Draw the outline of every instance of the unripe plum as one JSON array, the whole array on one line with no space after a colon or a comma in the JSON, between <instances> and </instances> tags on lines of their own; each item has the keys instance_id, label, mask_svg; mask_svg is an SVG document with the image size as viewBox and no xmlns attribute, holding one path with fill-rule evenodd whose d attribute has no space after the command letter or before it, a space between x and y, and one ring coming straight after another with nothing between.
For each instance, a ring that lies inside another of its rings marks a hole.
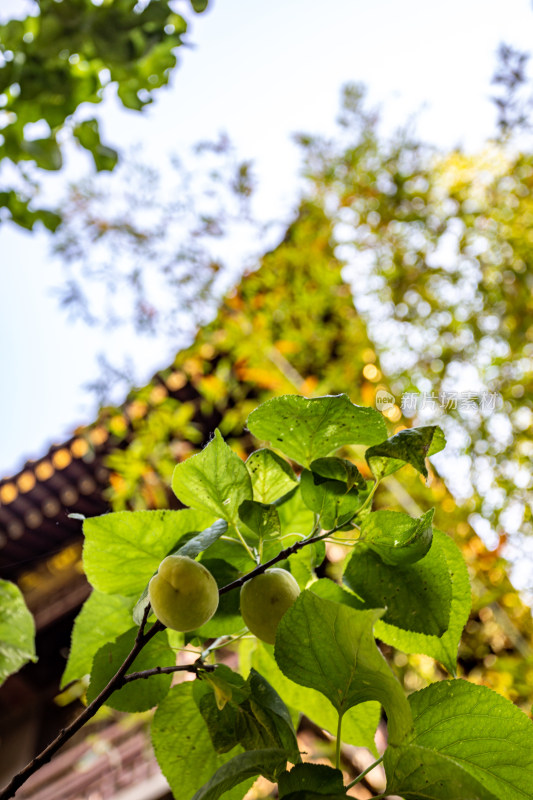
<instances>
[{"instance_id":1,"label":"unripe plum","mask_svg":"<svg viewBox=\"0 0 533 800\"><path fill-rule=\"evenodd\" d=\"M240 606L243 619L250 631L263 641L270 644L274 644L278 625L283 615L295 601L300 592L298 584L292 575L286 570L279 568L272 568L243 584L240 595Z\"/></svg>"},{"instance_id":2,"label":"unripe plum","mask_svg":"<svg viewBox=\"0 0 533 800\"><path fill-rule=\"evenodd\" d=\"M156 616L166 627L179 631L186 632L199 628L213 616L218 607L219 595L217 584L211 573L200 563L186 556L170 555L165 558L159 566L157 574L153 576L149 583L148 592L151 606Z\"/></svg>"}]
</instances>

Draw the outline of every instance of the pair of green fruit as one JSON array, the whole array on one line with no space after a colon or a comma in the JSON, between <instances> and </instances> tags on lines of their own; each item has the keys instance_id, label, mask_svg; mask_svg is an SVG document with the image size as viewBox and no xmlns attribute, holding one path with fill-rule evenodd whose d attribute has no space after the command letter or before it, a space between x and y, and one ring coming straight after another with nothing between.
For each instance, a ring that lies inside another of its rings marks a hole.
<instances>
[{"instance_id":1,"label":"pair of green fruit","mask_svg":"<svg viewBox=\"0 0 533 800\"><path fill-rule=\"evenodd\" d=\"M156 574L149 583L149 599L155 615L166 627L185 632L198 629L210 619L217 610L219 599L218 586L213 576L205 566L186 556L170 555L162 561ZM274 645L277 626L281 618L296 599L300 592L297 582L289 572L280 568L272 568L244 583L240 595L240 608L244 622L251 632L264 642Z\"/></svg>"}]
</instances>

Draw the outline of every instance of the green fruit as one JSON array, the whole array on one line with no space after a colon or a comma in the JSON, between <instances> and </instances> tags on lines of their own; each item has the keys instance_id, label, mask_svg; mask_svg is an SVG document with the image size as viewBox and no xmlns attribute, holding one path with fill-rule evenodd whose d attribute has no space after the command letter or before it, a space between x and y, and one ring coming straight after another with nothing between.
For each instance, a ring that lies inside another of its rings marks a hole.
<instances>
[{"instance_id":1,"label":"green fruit","mask_svg":"<svg viewBox=\"0 0 533 800\"><path fill-rule=\"evenodd\" d=\"M185 632L199 628L213 616L218 607L219 597L217 584L211 573L201 564L186 556L172 555L165 558L159 566L157 574L153 576L149 583L148 592L151 606L156 616L166 627Z\"/></svg>"},{"instance_id":2,"label":"green fruit","mask_svg":"<svg viewBox=\"0 0 533 800\"><path fill-rule=\"evenodd\" d=\"M286 570L279 568L273 568L247 582L242 587L240 595L240 603L241 613L245 623L251 632L264 642L271 644L275 643L276 630L283 615L295 601L300 592L299 586L293 576Z\"/></svg>"}]
</instances>

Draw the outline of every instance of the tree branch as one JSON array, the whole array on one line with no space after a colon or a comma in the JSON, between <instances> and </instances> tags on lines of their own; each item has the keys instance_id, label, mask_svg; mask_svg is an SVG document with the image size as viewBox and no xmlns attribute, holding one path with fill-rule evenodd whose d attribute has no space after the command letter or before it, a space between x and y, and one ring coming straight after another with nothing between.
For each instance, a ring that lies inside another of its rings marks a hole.
<instances>
[{"instance_id":1,"label":"tree branch","mask_svg":"<svg viewBox=\"0 0 533 800\"><path fill-rule=\"evenodd\" d=\"M216 665L207 665L198 660L194 664L163 667L158 667L128 674L123 677L122 683L126 684L139 679L146 679L154 675L167 674L182 671L187 671L197 674L200 670L206 672L211 672L215 670Z\"/></svg>"},{"instance_id":2,"label":"tree branch","mask_svg":"<svg viewBox=\"0 0 533 800\"><path fill-rule=\"evenodd\" d=\"M60 731L57 737L27 765L13 777L9 783L0 794L0 800L9 800L26 781L26 780L51 759L54 754L93 716L112 694L124 684L124 677L126 672L145 645L152 639L155 634L164 629L159 620L144 634L144 630L150 609L149 605L146 609L132 649L117 672L101 692L70 725Z\"/></svg>"}]
</instances>

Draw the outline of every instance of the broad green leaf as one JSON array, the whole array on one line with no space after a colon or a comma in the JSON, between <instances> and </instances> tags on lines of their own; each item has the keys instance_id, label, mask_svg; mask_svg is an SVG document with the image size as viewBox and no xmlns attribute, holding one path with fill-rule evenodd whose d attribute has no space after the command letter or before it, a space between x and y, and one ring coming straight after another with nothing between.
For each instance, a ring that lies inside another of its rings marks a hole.
<instances>
[{"instance_id":1,"label":"broad green leaf","mask_svg":"<svg viewBox=\"0 0 533 800\"><path fill-rule=\"evenodd\" d=\"M327 797L346 796L342 772L337 769L321 764L306 763L296 765L288 772L280 774L278 787L280 800L289 797L304 797L306 792L310 792L318 796L322 795Z\"/></svg>"},{"instance_id":2,"label":"broad green leaf","mask_svg":"<svg viewBox=\"0 0 533 800\"><path fill-rule=\"evenodd\" d=\"M336 734L338 714L333 705L316 690L297 684L282 673L273 656L273 648L257 641L255 650L252 655L252 663L257 670L261 672L289 706L297 712L304 713L313 722L333 735ZM356 746L366 747L376 754L374 738L380 717L380 707L378 702L368 701L352 708L343 716L342 733L343 742Z\"/></svg>"},{"instance_id":3,"label":"broad green leaf","mask_svg":"<svg viewBox=\"0 0 533 800\"><path fill-rule=\"evenodd\" d=\"M264 403L249 415L247 425L253 435L261 440L266 440L288 457L307 467L316 459L326 456L345 445L352 444L372 445L384 440L387 435L386 425L381 414L374 409L353 405L346 394L309 399L295 394L274 398Z\"/></svg>"},{"instance_id":4,"label":"broad green leaf","mask_svg":"<svg viewBox=\"0 0 533 800\"><path fill-rule=\"evenodd\" d=\"M435 509L431 509L418 519L413 518L404 513L387 510L380 510L373 512L363 519L361 526L361 538L372 550L378 554L383 562L389 565L405 565L417 562L427 554L431 546L432 540L432 521Z\"/></svg>"},{"instance_id":5,"label":"broad green leaf","mask_svg":"<svg viewBox=\"0 0 533 800\"><path fill-rule=\"evenodd\" d=\"M310 466L312 472L317 475L326 480L331 480L340 481L346 484L346 491L350 491L354 486L363 491L366 487L366 482L362 475L354 464L348 460L336 457L331 457L327 458L319 458L312 462Z\"/></svg>"},{"instance_id":6,"label":"broad green leaf","mask_svg":"<svg viewBox=\"0 0 533 800\"><path fill-rule=\"evenodd\" d=\"M209 548L213 544L227 531L228 527L226 520L221 519L216 521L202 532L190 539L183 545L174 550L173 553L188 557L194 559L202 552Z\"/></svg>"},{"instance_id":7,"label":"broad green leaf","mask_svg":"<svg viewBox=\"0 0 533 800\"><path fill-rule=\"evenodd\" d=\"M133 599L117 595L110 595L94 590L83 606L74 623L72 634L70 651L66 667L61 680L61 689L73 680L80 679L86 675L90 674L94 657L97 651L105 644L131 628Z\"/></svg>"},{"instance_id":8,"label":"broad green leaf","mask_svg":"<svg viewBox=\"0 0 533 800\"><path fill-rule=\"evenodd\" d=\"M315 519L314 513L306 506L302 499L300 487L298 487L287 499L284 503L276 506L279 514L282 536L289 534L298 533L308 535L313 530Z\"/></svg>"},{"instance_id":9,"label":"broad green leaf","mask_svg":"<svg viewBox=\"0 0 533 800\"><path fill-rule=\"evenodd\" d=\"M300 759L296 736L289 712L283 701L266 679L255 670L251 670L247 681L224 665L219 665L214 673L205 675L205 680L200 683L196 682L193 694L202 715L207 725L216 752L226 752L237 744L241 745L247 750L259 750L267 748L280 748L285 754L285 758L296 764ZM275 775L269 774L265 776L275 781Z\"/></svg>"},{"instance_id":10,"label":"broad green leaf","mask_svg":"<svg viewBox=\"0 0 533 800\"><path fill-rule=\"evenodd\" d=\"M261 540L269 538L279 538L281 531L281 526L278 512L275 506L258 502L257 501L245 500L241 505L239 509L239 515L240 519L247 529Z\"/></svg>"},{"instance_id":11,"label":"broad green leaf","mask_svg":"<svg viewBox=\"0 0 533 800\"><path fill-rule=\"evenodd\" d=\"M425 557L413 564L391 566L385 563L363 543L355 547L344 574L343 579L347 586L365 601L368 608L386 608L383 617L384 621L403 630L440 637L449 628L452 593L451 578L444 552L441 536L434 532L431 548Z\"/></svg>"},{"instance_id":12,"label":"broad green leaf","mask_svg":"<svg viewBox=\"0 0 533 800\"><path fill-rule=\"evenodd\" d=\"M155 754L159 765L172 790L175 797L190 800L197 791L211 778L218 768L228 761L238 750L232 749L231 753L217 754L214 749L205 723L193 697L193 682L185 682L172 688L156 710L151 727L151 736ZM246 791L242 786L237 789L229 791L223 800L241 800Z\"/></svg>"},{"instance_id":13,"label":"broad green leaf","mask_svg":"<svg viewBox=\"0 0 533 800\"><path fill-rule=\"evenodd\" d=\"M172 480L172 489L181 502L193 508L209 511L234 525L238 525L238 510L243 500L252 500L252 485L249 473L240 457L230 449L217 429L211 442L199 453L176 465Z\"/></svg>"},{"instance_id":14,"label":"broad green leaf","mask_svg":"<svg viewBox=\"0 0 533 800\"><path fill-rule=\"evenodd\" d=\"M237 786L247 779L256 777L260 775L279 775L285 768L287 760L283 750L268 748L270 749L255 750L238 754L218 769L208 782L195 794L192 800L216 800L229 790ZM245 793L241 788L239 797L243 797Z\"/></svg>"},{"instance_id":15,"label":"broad green leaf","mask_svg":"<svg viewBox=\"0 0 533 800\"><path fill-rule=\"evenodd\" d=\"M22 593L14 583L0 579L0 685L11 674L18 671L28 661L36 661L34 637L35 637L35 627L33 618L26 605Z\"/></svg>"},{"instance_id":16,"label":"broad green leaf","mask_svg":"<svg viewBox=\"0 0 533 800\"><path fill-rule=\"evenodd\" d=\"M250 691L250 706L256 720L261 737L254 736L249 743L242 739L242 743L248 750L254 739L263 740L267 745L284 749L286 759L298 764L300 757L296 735L289 712L284 702L279 695L266 679L256 670L252 669L247 680Z\"/></svg>"},{"instance_id":17,"label":"broad green leaf","mask_svg":"<svg viewBox=\"0 0 533 800\"><path fill-rule=\"evenodd\" d=\"M168 692L172 679L172 674L153 675L146 679L140 679L127 684L111 695L105 704L119 711L130 712L147 711L161 702ZM92 702L105 687L118 670L133 647L138 629L135 627L122 634L114 641L106 644L100 648L94 657L87 697L88 703ZM128 674L160 667L175 666L176 656L169 646L165 630L148 642L128 670Z\"/></svg>"},{"instance_id":18,"label":"broad green leaf","mask_svg":"<svg viewBox=\"0 0 533 800\"><path fill-rule=\"evenodd\" d=\"M251 454L245 463L251 478L253 490L253 496L256 501L269 504L282 497L297 485L297 479L289 464L282 458L271 450L265 448L256 451Z\"/></svg>"},{"instance_id":19,"label":"broad green leaf","mask_svg":"<svg viewBox=\"0 0 533 800\"><path fill-rule=\"evenodd\" d=\"M426 458L440 451L445 447L446 441L442 430L437 426L426 426L422 427L403 430L387 440L373 446L366 451L365 458L376 478L381 479L395 472L406 464L410 464L427 479Z\"/></svg>"},{"instance_id":20,"label":"broad green leaf","mask_svg":"<svg viewBox=\"0 0 533 800\"><path fill-rule=\"evenodd\" d=\"M409 697L413 718L413 729L401 746L388 748L385 755L385 766L388 780L387 792L411 799L423 797L433 800L524 800L530 797L533 784L533 724L527 716L509 701L486 687L475 685L462 680L451 680L435 683Z\"/></svg>"},{"instance_id":21,"label":"broad green leaf","mask_svg":"<svg viewBox=\"0 0 533 800\"><path fill-rule=\"evenodd\" d=\"M471 590L467 568L460 549L450 537L435 529L434 536L439 542L439 546L446 563L451 582L452 591L449 624L446 630L440 637L405 631L379 619L375 627L376 635L386 643L408 653L422 653L434 658L442 663L451 675L455 675L458 649L463 629L468 619L471 607Z\"/></svg>"},{"instance_id":22,"label":"broad green leaf","mask_svg":"<svg viewBox=\"0 0 533 800\"><path fill-rule=\"evenodd\" d=\"M282 672L293 681L317 690L326 696L341 716L351 707L367 700L378 700L387 712L390 742L399 742L411 726L410 710L402 689L375 643L372 631L375 622L383 613L382 609L360 611L321 598L308 590L302 593L280 621L276 635L275 658Z\"/></svg>"},{"instance_id":23,"label":"broad green leaf","mask_svg":"<svg viewBox=\"0 0 533 800\"><path fill-rule=\"evenodd\" d=\"M121 511L87 519L83 523L85 538L83 555L84 567L88 578L94 588L102 592L127 596L141 595L148 581L157 570L162 559L176 546L179 539L189 533L202 531L213 522L213 514L187 509L177 511L168 510L152 511Z\"/></svg>"},{"instance_id":24,"label":"broad green leaf","mask_svg":"<svg viewBox=\"0 0 533 800\"><path fill-rule=\"evenodd\" d=\"M346 523L352 518L362 503L357 491L354 487L348 492L345 484L335 480L325 480L309 470L304 469L301 476L300 487L302 498L305 504L319 516L322 528L327 530Z\"/></svg>"}]
</instances>

